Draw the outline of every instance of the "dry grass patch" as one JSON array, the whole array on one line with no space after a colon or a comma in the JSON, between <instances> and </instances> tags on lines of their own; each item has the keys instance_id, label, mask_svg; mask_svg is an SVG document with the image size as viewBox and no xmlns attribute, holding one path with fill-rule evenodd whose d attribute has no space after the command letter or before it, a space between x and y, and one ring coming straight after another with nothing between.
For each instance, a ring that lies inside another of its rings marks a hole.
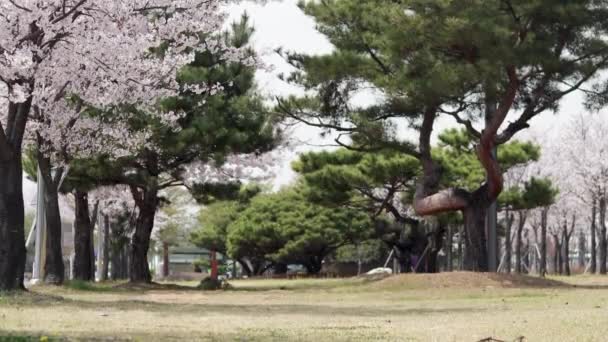
<instances>
[{"instance_id":1,"label":"dry grass patch","mask_svg":"<svg viewBox=\"0 0 608 342\"><path fill-rule=\"evenodd\" d=\"M396 276L373 283L360 279L246 280L233 282L235 287L248 290L206 292L163 287L138 289L122 287L118 290L108 291L77 290L73 288L37 287L29 294L0 298L0 335L47 336L71 340L197 341L456 341L476 341L489 336L509 342L522 335L529 341L605 341L608 334L605 318L608 314L608 289L601 287L608 284L608 278L574 280L570 283L594 283L596 288L564 286L561 278L540 283L518 278L452 273L454 274Z\"/></svg>"}]
</instances>

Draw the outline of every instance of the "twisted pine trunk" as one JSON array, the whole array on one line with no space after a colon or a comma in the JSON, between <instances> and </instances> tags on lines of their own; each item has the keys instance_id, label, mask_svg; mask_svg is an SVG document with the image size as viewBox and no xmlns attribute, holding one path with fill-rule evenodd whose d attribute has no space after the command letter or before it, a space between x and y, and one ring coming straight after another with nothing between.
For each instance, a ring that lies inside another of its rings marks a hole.
<instances>
[{"instance_id":1,"label":"twisted pine trunk","mask_svg":"<svg viewBox=\"0 0 608 342\"><path fill-rule=\"evenodd\" d=\"M491 202L485 194L485 187L482 187L482 191L477 191L472 197L467 206L463 211L464 223L466 234L465 246L464 269L471 271L486 272L489 270L487 244L487 238L485 228L485 223L488 209Z\"/></svg>"}]
</instances>

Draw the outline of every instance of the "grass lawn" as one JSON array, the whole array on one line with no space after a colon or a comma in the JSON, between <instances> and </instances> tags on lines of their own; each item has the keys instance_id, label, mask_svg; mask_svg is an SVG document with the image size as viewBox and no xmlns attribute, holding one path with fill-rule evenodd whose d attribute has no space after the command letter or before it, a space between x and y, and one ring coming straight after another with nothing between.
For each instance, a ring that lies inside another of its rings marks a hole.
<instances>
[{"instance_id":1,"label":"grass lawn","mask_svg":"<svg viewBox=\"0 0 608 342\"><path fill-rule=\"evenodd\" d=\"M539 281L533 279L464 273L435 275L405 275L372 282L359 279L329 280L244 280L231 282L235 289L224 291L204 292L186 288L144 289L115 288L112 284L85 286L79 284L69 287L34 287L29 294L0 296L0 341L38 341L42 335L49 340L219 341L477 341L490 337L510 342L524 336L526 341L608 341L608 278L585 276Z\"/></svg>"}]
</instances>

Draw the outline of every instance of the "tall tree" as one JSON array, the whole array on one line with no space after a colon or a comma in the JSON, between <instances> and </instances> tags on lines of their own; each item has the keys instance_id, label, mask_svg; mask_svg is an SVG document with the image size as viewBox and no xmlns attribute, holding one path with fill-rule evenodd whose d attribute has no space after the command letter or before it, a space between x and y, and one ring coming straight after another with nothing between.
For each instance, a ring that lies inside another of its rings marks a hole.
<instances>
[{"instance_id":1,"label":"tall tree","mask_svg":"<svg viewBox=\"0 0 608 342\"><path fill-rule=\"evenodd\" d=\"M147 142L129 155L107 163L113 171L108 181L129 185L138 210L135 229L130 246L130 282L151 282L147 258L156 213L161 201L160 191L177 186L192 186L187 168L195 162L222 164L228 156L234 154L261 153L274 147L277 138L274 123L260 96L255 91L255 52L248 46L253 30L246 15L242 20L233 24L231 30L221 34L219 40L225 48L219 50L212 48L195 54L195 60L180 70L177 81L182 90L177 96L164 99L161 106L167 110L181 114L172 126L141 111L118 112L118 117L126 117L130 130L149 132ZM196 89L216 87L219 92L201 92ZM206 36L201 36L199 42L202 46L207 45ZM235 51L242 51L238 60L234 60Z\"/></svg>"},{"instance_id":2,"label":"tall tree","mask_svg":"<svg viewBox=\"0 0 608 342\"><path fill-rule=\"evenodd\" d=\"M562 2L551 0L533 1L476 1L466 3L439 0L425 1L412 0L386 3L381 6L374 0L331 0L301 2L301 9L316 20L318 29L336 48L332 54L322 56L288 55L288 59L298 70L289 79L312 91L312 95L279 100L279 110L287 116L306 123L339 132L338 144L366 150L389 146L419 159L424 170L413 202L416 213L422 216L454 211L463 212L468 242L466 269L488 270L485 227L486 210L504 188L501 165L492 154L495 149L529 126L529 121L542 112L555 110L563 98L591 80L608 65L608 52L603 21L608 15L605 6L593 0ZM440 185L444 168L432 155L431 136L439 116L450 116L463 125L475 140L477 158L487 179L482 185L470 190ZM373 105L360 107L353 104L352 97L371 87L381 94ZM401 138L394 122L399 119L409 122L419 133L415 144ZM485 127L481 130L475 125L487 118ZM504 121L510 112L514 115L508 126ZM602 103L602 98L594 98L594 103Z\"/></svg>"}]
</instances>

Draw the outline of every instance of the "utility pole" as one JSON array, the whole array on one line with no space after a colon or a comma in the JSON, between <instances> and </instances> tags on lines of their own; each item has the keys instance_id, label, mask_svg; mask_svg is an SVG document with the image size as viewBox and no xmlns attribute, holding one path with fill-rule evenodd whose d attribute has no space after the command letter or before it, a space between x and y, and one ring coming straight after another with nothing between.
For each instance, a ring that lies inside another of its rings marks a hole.
<instances>
[{"instance_id":1,"label":"utility pole","mask_svg":"<svg viewBox=\"0 0 608 342\"><path fill-rule=\"evenodd\" d=\"M37 177L37 189L36 220L35 243L35 256L32 275L32 283L35 284L40 283L44 277L44 263L46 239L46 218L44 201L45 185L40 168L38 166Z\"/></svg>"},{"instance_id":2,"label":"utility pole","mask_svg":"<svg viewBox=\"0 0 608 342\"><path fill-rule=\"evenodd\" d=\"M488 272L497 272L498 254L497 218L497 204L495 200L488 208L486 219L486 227L488 266ZM486 86L485 97L485 118L486 126L490 123L493 115L497 108L497 104L495 99L493 91L490 87ZM492 152L493 158L497 158L497 149L495 146Z\"/></svg>"}]
</instances>

